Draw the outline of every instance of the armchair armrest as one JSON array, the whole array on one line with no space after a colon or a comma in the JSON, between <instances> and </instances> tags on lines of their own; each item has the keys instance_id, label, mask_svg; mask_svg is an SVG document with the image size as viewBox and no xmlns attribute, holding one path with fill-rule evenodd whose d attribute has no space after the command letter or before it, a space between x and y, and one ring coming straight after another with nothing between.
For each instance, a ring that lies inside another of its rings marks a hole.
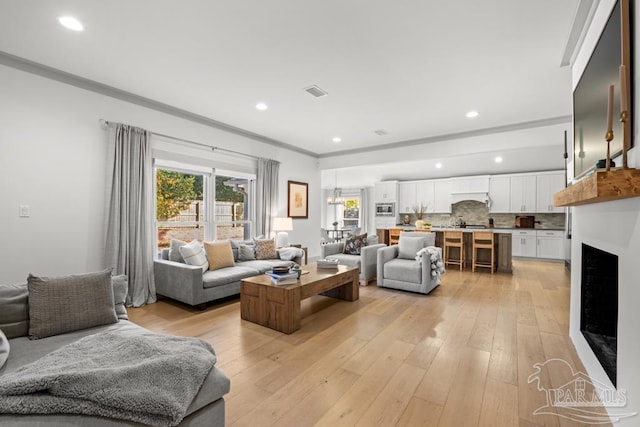
<instances>
[{"instance_id":1,"label":"armchair armrest","mask_svg":"<svg viewBox=\"0 0 640 427\"><path fill-rule=\"evenodd\" d=\"M321 258L325 258L328 256L342 253L344 249L344 243L342 242L333 242L335 243L330 243L322 245L321 246Z\"/></svg>"},{"instance_id":2,"label":"armchair armrest","mask_svg":"<svg viewBox=\"0 0 640 427\"><path fill-rule=\"evenodd\" d=\"M203 273L201 267L160 259L154 260L154 276L157 293L191 305L196 305L202 303L204 289L203 288Z\"/></svg>"},{"instance_id":3,"label":"armchair armrest","mask_svg":"<svg viewBox=\"0 0 640 427\"><path fill-rule=\"evenodd\" d=\"M360 280L367 280L371 279L375 277L377 273L377 253L378 249L386 247L386 244L373 244L361 248L361 265Z\"/></svg>"},{"instance_id":4,"label":"armchair armrest","mask_svg":"<svg viewBox=\"0 0 640 427\"><path fill-rule=\"evenodd\" d=\"M377 275L378 287L384 278L384 264L398 256L398 245L393 245L380 248L377 252Z\"/></svg>"}]
</instances>

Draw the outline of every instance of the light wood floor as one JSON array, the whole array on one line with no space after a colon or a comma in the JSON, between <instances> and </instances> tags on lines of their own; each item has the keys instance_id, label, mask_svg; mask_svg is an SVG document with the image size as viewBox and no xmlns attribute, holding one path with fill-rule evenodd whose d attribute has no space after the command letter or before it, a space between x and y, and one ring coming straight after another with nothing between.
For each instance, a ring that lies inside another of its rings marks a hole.
<instances>
[{"instance_id":1,"label":"light wood floor","mask_svg":"<svg viewBox=\"0 0 640 427\"><path fill-rule=\"evenodd\" d=\"M211 306L203 312L169 300L128 311L131 321L158 332L200 337L214 345L218 358L218 365L231 379L231 392L225 397L227 426L353 426L535 426L539 425L562 426L583 425L555 415L533 415L534 410L546 404L546 394L527 382L534 370L533 365L554 358L566 359L576 371L585 371L568 336L569 310L569 273L561 263L514 261L514 275L447 271L441 286L427 296L369 286L360 288L360 301L348 302L317 296L303 302L303 321L300 331L286 335L240 319L239 298ZM544 382L558 388L572 379L564 370L541 375Z\"/></svg>"}]
</instances>

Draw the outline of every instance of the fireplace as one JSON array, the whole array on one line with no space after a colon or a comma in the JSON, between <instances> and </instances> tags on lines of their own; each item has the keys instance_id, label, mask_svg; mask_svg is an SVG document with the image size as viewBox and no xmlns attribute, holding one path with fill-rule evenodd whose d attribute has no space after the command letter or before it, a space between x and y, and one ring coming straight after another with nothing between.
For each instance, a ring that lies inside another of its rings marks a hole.
<instances>
[{"instance_id":1,"label":"fireplace","mask_svg":"<svg viewBox=\"0 0 640 427\"><path fill-rule=\"evenodd\" d=\"M611 381L617 388L617 342L618 320L618 256L582 243L581 305L580 330Z\"/></svg>"}]
</instances>

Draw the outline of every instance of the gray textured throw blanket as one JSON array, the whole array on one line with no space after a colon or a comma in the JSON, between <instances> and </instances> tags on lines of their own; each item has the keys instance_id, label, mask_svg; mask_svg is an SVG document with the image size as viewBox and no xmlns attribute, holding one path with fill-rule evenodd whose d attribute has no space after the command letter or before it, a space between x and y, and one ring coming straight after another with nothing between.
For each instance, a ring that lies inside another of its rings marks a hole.
<instances>
[{"instance_id":1,"label":"gray textured throw blanket","mask_svg":"<svg viewBox=\"0 0 640 427\"><path fill-rule=\"evenodd\" d=\"M199 339L161 335L142 330L134 331L103 332L88 336L57 350L14 372L0 377L0 413L29 414L42 414L61 413L95 415L132 421L159 426L175 426L183 419L190 404L216 361L215 353L209 344Z\"/></svg>"}]
</instances>

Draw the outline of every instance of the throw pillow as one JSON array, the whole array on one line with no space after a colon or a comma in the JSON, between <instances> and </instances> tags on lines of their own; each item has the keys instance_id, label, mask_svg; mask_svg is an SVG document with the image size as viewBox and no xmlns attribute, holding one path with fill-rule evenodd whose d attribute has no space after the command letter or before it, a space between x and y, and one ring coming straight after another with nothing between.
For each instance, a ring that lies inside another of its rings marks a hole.
<instances>
[{"instance_id":1,"label":"throw pillow","mask_svg":"<svg viewBox=\"0 0 640 427\"><path fill-rule=\"evenodd\" d=\"M352 236L347 239L345 243L344 250L344 254L356 255L360 255L362 247L366 246L367 233L364 234Z\"/></svg>"},{"instance_id":2,"label":"throw pillow","mask_svg":"<svg viewBox=\"0 0 640 427\"><path fill-rule=\"evenodd\" d=\"M205 242L203 243L209 265L209 270L217 270L226 267L233 267L235 264L231 245L229 241L220 241L218 242Z\"/></svg>"},{"instance_id":3,"label":"throw pillow","mask_svg":"<svg viewBox=\"0 0 640 427\"><path fill-rule=\"evenodd\" d=\"M251 245L241 244L239 247L238 260L241 261L247 261L256 260L255 249L255 245Z\"/></svg>"},{"instance_id":4,"label":"throw pillow","mask_svg":"<svg viewBox=\"0 0 640 427\"><path fill-rule=\"evenodd\" d=\"M0 369L3 367L9 355L10 347L9 342L4 333L0 329Z\"/></svg>"},{"instance_id":5,"label":"throw pillow","mask_svg":"<svg viewBox=\"0 0 640 427\"><path fill-rule=\"evenodd\" d=\"M8 339L24 336L28 335L29 316L28 307L28 288L26 283L21 284L0 284L0 313L0 327Z\"/></svg>"},{"instance_id":6,"label":"throw pillow","mask_svg":"<svg viewBox=\"0 0 640 427\"><path fill-rule=\"evenodd\" d=\"M125 305L126 298L128 293L128 277L125 275L118 275L112 277L112 281L114 298L114 306L116 314L118 319L128 320L128 317Z\"/></svg>"},{"instance_id":7,"label":"throw pillow","mask_svg":"<svg viewBox=\"0 0 640 427\"><path fill-rule=\"evenodd\" d=\"M415 259L417 252L424 247L424 237L412 236L401 236L398 244L399 248L399 253L398 258L403 259Z\"/></svg>"},{"instance_id":8,"label":"throw pillow","mask_svg":"<svg viewBox=\"0 0 640 427\"><path fill-rule=\"evenodd\" d=\"M29 339L35 339L42 338L91 327L114 323L118 321L114 307L114 295L110 269L98 272L60 277L38 277L30 274L28 278L29 328Z\"/></svg>"},{"instance_id":9,"label":"throw pillow","mask_svg":"<svg viewBox=\"0 0 640 427\"><path fill-rule=\"evenodd\" d=\"M208 261L205 253L202 246L197 240L193 240L193 241L179 248L180 253L184 258L186 264L191 265L197 266L201 267L204 273L208 268Z\"/></svg>"},{"instance_id":10,"label":"throw pillow","mask_svg":"<svg viewBox=\"0 0 640 427\"><path fill-rule=\"evenodd\" d=\"M170 240L169 260L176 262L185 263L184 257L182 255L179 250L180 247L187 245L187 242L175 239Z\"/></svg>"},{"instance_id":11,"label":"throw pillow","mask_svg":"<svg viewBox=\"0 0 640 427\"><path fill-rule=\"evenodd\" d=\"M270 239L265 239L261 240L256 240L255 243L256 260L274 259L278 259L278 255L276 249L274 241Z\"/></svg>"}]
</instances>

